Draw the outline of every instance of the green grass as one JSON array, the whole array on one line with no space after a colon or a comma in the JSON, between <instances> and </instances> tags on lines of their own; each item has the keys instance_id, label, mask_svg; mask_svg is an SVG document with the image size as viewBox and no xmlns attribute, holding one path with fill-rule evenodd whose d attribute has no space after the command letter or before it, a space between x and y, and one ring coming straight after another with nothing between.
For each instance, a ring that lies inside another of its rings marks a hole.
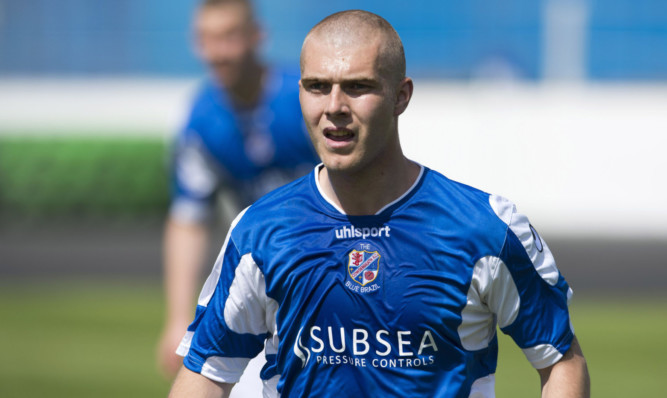
<instances>
[{"instance_id":1,"label":"green grass","mask_svg":"<svg viewBox=\"0 0 667 398\"><path fill-rule=\"evenodd\" d=\"M141 138L102 138L46 137L36 138L0 137L0 216L43 218L65 216L129 216L163 214L168 202L168 191L166 143L159 139Z\"/></svg>"},{"instance_id":2,"label":"green grass","mask_svg":"<svg viewBox=\"0 0 667 398\"><path fill-rule=\"evenodd\" d=\"M46 284L2 283L0 290L0 397L132 397L165 396L170 385L157 372L154 360L154 349L162 318L162 299L158 284L131 282L79 282ZM667 298L653 299L612 300L576 299L572 305L573 320L590 368L593 395L599 397L656 397L663 395L662 376L666 368L667 346L664 342L664 335L667 330ZM539 397L539 383L537 375L508 337L500 336L501 352L497 377L497 397Z\"/></svg>"},{"instance_id":3,"label":"green grass","mask_svg":"<svg viewBox=\"0 0 667 398\"><path fill-rule=\"evenodd\" d=\"M169 386L156 370L154 351L162 315L161 295L157 286L114 283L108 284L79 282L75 285L3 286L0 291L0 351L3 359L0 363L0 397L133 397L166 396Z\"/></svg>"},{"instance_id":4,"label":"green grass","mask_svg":"<svg viewBox=\"0 0 667 398\"><path fill-rule=\"evenodd\" d=\"M588 364L592 385L592 395L598 397L656 397L664 395L664 385L662 377L667 369L667 344L664 337L667 332L667 297L653 298L632 298L624 299L620 297L607 300L590 298L580 299L575 297L570 307L575 330ZM497 375L497 392L499 397L532 397L539 396L539 378L536 372L526 361L522 353L509 338L501 333L499 363Z\"/></svg>"}]
</instances>

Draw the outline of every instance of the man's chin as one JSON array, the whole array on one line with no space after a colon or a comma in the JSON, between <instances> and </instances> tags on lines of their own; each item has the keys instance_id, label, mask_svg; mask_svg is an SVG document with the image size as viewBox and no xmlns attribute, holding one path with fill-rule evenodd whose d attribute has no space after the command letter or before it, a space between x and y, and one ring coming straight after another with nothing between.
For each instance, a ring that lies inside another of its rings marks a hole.
<instances>
[{"instance_id":1,"label":"man's chin","mask_svg":"<svg viewBox=\"0 0 667 398\"><path fill-rule=\"evenodd\" d=\"M339 155L332 158L323 160L323 163L329 172L334 173L347 174L351 174L356 173L361 166L358 161L357 161L350 156L343 156Z\"/></svg>"},{"instance_id":2,"label":"man's chin","mask_svg":"<svg viewBox=\"0 0 667 398\"><path fill-rule=\"evenodd\" d=\"M228 70L221 71L219 70L213 70L213 74L217 82L221 85L227 88L233 87L237 85L240 79L240 73L236 73L232 71Z\"/></svg>"}]
</instances>

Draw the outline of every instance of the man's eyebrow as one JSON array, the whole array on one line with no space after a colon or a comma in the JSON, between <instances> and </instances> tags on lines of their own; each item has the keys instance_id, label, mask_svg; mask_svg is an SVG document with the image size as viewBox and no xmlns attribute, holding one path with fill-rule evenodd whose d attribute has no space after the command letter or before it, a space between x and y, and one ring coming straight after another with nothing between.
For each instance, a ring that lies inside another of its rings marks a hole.
<instances>
[{"instance_id":1,"label":"man's eyebrow","mask_svg":"<svg viewBox=\"0 0 667 398\"><path fill-rule=\"evenodd\" d=\"M366 77L361 77L355 78L354 77L350 78L344 79L342 83L355 83L370 84L374 84L379 80L375 79Z\"/></svg>"},{"instance_id":2,"label":"man's eyebrow","mask_svg":"<svg viewBox=\"0 0 667 398\"><path fill-rule=\"evenodd\" d=\"M316 77L302 77L301 80L302 83L306 83L319 82L324 80L324 79Z\"/></svg>"},{"instance_id":3,"label":"man's eyebrow","mask_svg":"<svg viewBox=\"0 0 667 398\"><path fill-rule=\"evenodd\" d=\"M344 78L339 81L336 81L337 83L344 84L354 83L371 84L377 83L378 80L373 78L358 76L360 77L356 77L352 76L353 77L348 77ZM330 82L331 80L327 78L323 77L312 76L310 77L306 76L301 78L302 83L323 82Z\"/></svg>"}]
</instances>

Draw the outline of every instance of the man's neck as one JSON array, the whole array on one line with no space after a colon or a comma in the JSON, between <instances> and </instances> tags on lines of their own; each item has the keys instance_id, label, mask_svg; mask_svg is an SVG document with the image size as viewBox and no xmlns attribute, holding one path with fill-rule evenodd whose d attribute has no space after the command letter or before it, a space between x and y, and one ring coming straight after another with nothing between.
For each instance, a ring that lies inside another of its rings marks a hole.
<instances>
[{"instance_id":1,"label":"man's neck","mask_svg":"<svg viewBox=\"0 0 667 398\"><path fill-rule=\"evenodd\" d=\"M415 182L419 175L421 169L419 165L401 155L399 160L383 167L354 173L330 172L325 166L321 169L318 176L321 188L327 196L331 200L347 215L372 215L376 213L388 204L394 201L406 193Z\"/></svg>"},{"instance_id":2,"label":"man's neck","mask_svg":"<svg viewBox=\"0 0 667 398\"><path fill-rule=\"evenodd\" d=\"M238 84L228 88L228 93L231 100L235 107L242 108L254 107L259 101L262 94L265 72L265 68L257 62L251 62L243 73L245 75L239 80Z\"/></svg>"}]
</instances>

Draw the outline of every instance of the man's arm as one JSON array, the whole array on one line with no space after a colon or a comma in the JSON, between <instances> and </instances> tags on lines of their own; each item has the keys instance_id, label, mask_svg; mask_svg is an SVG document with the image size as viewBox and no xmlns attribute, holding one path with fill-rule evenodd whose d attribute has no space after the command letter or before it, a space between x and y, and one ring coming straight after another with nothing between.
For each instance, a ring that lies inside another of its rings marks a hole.
<instances>
[{"instance_id":1,"label":"man's arm","mask_svg":"<svg viewBox=\"0 0 667 398\"><path fill-rule=\"evenodd\" d=\"M170 378L174 376L182 364L182 358L174 353L186 330L193 317L194 301L200 281L200 275L206 256L209 237L209 232L206 225L198 223L188 223L180 222L170 218L165 225L163 254L164 258L164 285L166 296L166 317L165 324L158 349L159 362L164 373Z\"/></svg>"},{"instance_id":2,"label":"man's arm","mask_svg":"<svg viewBox=\"0 0 667 398\"><path fill-rule=\"evenodd\" d=\"M541 381L543 398L590 398L590 377L588 371L587 365L580 346L576 337L574 337L570 348L564 355L559 362L549 367L538 370Z\"/></svg>"},{"instance_id":3,"label":"man's arm","mask_svg":"<svg viewBox=\"0 0 667 398\"><path fill-rule=\"evenodd\" d=\"M191 371L183 366L178 374L170 392L169 398L177 398L181 397L188 398L192 397L211 398L225 398L229 397L233 384L215 382L197 373Z\"/></svg>"}]
</instances>

